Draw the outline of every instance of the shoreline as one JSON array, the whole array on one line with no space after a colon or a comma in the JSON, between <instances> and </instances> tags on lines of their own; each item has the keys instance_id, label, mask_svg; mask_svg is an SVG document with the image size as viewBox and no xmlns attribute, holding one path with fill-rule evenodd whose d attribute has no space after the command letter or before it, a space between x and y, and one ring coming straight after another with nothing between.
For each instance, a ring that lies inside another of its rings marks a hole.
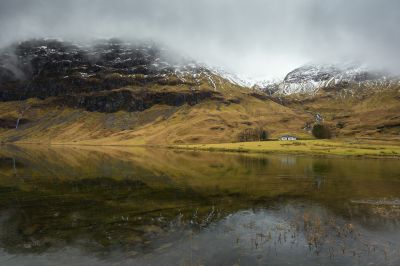
<instances>
[{"instance_id":1,"label":"shoreline","mask_svg":"<svg viewBox=\"0 0 400 266\"><path fill-rule=\"evenodd\" d=\"M303 140L299 141L275 141L255 142L235 143L213 144L179 145L170 145L169 148L180 150L182 150L216 152L239 153L254 154L270 154L293 155L306 156L329 157L346 157L361 158L384 159L391 159L400 160L400 143L395 143L398 145L382 145L367 143L347 143L342 140Z\"/></svg>"},{"instance_id":2,"label":"shoreline","mask_svg":"<svg viewBox=\"0 0 400 266\"><path fill-rule=\"evenodd\" d=\"M251 142L226 143L212 144L170 144L166 145L132 144L129 145L121 143L100 144L80 143L51 143L29 142L7 143L0 143L0 146L20 146L61 147L106 147L131 148L135 147L150 148L158 148L187 151L217 152L230 153L255 154L267 154L292 155L305 156L328 157L344 157L400 160L400 142L389 142L396 144L392 145L386 144L377 144L354 140L333 139L335 140L309 140L287 141L273 141Z\"/></svg>"},{"instance_id":3,"label":"shoreline","mask_svg":"<svg viewBox=\"0 0 400 266\"><path fill-rule=\"evenodd\" d=\"M235 154L258 155L280 155L303 156L308 156L322 158L344 158L367 159L378 159L376 160L383 159L400 160L400 156L394 156L384 155L380 156L376 155L358 155L336 154L330 154L299 152L291 152L275 150L255 151L248 150L230 149L214 149L212 148L208 149L188 148L169 146L168 148L174 150L186 151L199 152L222 153Z\"/></svg>"}]
</instances>

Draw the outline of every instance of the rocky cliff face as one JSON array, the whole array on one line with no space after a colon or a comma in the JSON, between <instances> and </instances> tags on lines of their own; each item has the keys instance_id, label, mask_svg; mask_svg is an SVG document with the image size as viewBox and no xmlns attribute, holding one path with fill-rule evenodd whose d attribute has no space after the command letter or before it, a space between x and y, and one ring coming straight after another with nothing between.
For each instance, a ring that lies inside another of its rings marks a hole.
<instances>
[{"instance_id":1,"label":"rocky cliff face","mask_svg":"<svg viewBox=\"0 0 400 266\"><path fill-rule=\"evenodd\" d=\"M179 105L188 104L192 105L204 100L212 98L218 98L218 93L212 91L216 89L212 72L206 68L184 59L171 56L168 52L153 44L144 43L140 44L131 44L116 40L109 40L99 41L90 45L80 45L54 40L45 40L41 39L23 42L4 49L0 54L0 101L7 101L24 100L30 98L45 99L51 97L57 97L57 102L71 106L85 108L90 111L113 112L120 110L139 111L150 107L156 104ZM198 88L205 82L210 91L203 91Z\"/></svg>"},{"instance_id":2,"label":"rocky cliff face","mask_svg":"<svg viewBox=\"0 0 400 266\"><path fill-rule=\"evenodd\" d=\"M107 112L108 113L116 112L122 110L130 112L139 111L143 111L155 105L160 104L172 106L181 106L185 104L193 106L207 99L214 100L223 100L219 93L208 91L176 92L151 92L143 90L144 91L117 90L119 91L103 92L92 94L82 94L65 97L60 97L57 102L61 105L66 104L69 106L80 108L84 108L89 111Z\"/></svg>"}]
</instances>

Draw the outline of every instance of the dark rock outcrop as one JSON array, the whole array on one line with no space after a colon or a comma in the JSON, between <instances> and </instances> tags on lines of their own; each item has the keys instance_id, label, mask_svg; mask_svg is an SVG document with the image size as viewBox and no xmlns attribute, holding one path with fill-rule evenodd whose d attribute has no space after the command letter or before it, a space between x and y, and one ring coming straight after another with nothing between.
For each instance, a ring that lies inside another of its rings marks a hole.
<instances>
[{"instance_id":1,"label":"dark rock outcrop","mask_svg":"<svg viewBox=\"0 0 400 266\"><path fill-rule=\"evenodd\" d=\"M77 108L83 108L89 111L104 112L110 113L122 110L131 112L136 111L143 111L155 105L160 104L172 106L181 106L185 104L194 105L208 99L222 101L222 98L218 92L204 91L182 92L134 92L127 90L118 90L120 91L115 91L103 93L99 93L94 95L73 95L59 98L56 100L59 105L65 105Z\"/></svg>"}]
</instances>

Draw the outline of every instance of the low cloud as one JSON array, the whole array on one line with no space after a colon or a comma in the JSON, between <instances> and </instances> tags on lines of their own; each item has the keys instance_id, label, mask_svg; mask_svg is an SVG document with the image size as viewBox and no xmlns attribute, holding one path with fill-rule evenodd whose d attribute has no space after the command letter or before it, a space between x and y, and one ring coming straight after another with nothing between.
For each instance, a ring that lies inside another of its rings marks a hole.
<instances>
[{"instance_id":1,"label":"low cloud","mask_svg":"<svg viewBox=\"0 0 400 266\"><path fill-rule=\"evenodd\" d=\"M148 39L163 43L188 56L211 65L219 66L240 75L256 77L267 77L282 76L295 67L311 61L359 60L378 68L387 68L394 72L400 72L399 54L400 34L398 27L400 23L400 1L396 0L338 0L332 1L310 0L188 0L116 0L112 1L104 0L91 1L87 0L1 0L0 5L0 47L14 42L30 38L47 37L55 37L75 41L85 41L97 38Z\"/></svg>"}]
</instances>

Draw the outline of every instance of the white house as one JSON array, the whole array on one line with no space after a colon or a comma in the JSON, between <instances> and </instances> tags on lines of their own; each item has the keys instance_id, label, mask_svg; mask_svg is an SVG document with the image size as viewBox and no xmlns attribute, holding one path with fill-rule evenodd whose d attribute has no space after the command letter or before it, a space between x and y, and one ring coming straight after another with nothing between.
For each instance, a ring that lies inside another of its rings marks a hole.
<instances>
[{"instance_id":1,"label":"white house","mask_svg":"<svg viewBox=\"0 0 400 266\"><path fill-rule=\"evenodd\" d=\"M288 135L285 135L281 137L280 140L283 141L293 141L297 140L297 137Z\"/></svg>"}]
</instances>

